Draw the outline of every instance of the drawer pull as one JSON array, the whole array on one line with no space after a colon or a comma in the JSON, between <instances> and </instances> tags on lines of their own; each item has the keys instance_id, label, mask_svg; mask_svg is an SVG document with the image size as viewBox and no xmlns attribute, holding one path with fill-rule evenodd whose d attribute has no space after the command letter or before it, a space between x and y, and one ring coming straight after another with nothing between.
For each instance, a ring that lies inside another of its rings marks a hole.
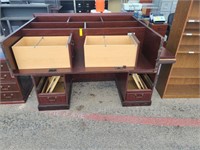
<instances>
[{"instance_id":1,"label":"drawer pull","mask_svg":"<svg viewBox=\"0 0 200 150\"><path fill-rule=\"evenodd\" d=\"M9 90L10 86L9 85L6 87L0 86L1 90Z\"/></svg>"},{"instance_id":2,"label":"drawer pull","mask_svg":"<svg viewBox=\"0 0 200 150\"><path fill-rule=\"evenodd\" d=\"M138 98L143 98L144 94L135 94L135 97Z\"/></svg>"},{"instance_id":3,"label":"drawer pull","mask_svg":"<svg viewBox=\"0 0 200 150\"><path fill-rule=\"evenodd\" d=\"M53 102L55 102L57 98L58 97L48 97L48 99L47 97L48 101Z\"/></svg>"},{"instance_id":4,"label":"drawer pull","mask_svg":"<svg viewBox=\"0 0 200 150\"><path fill-rule=\"evenodd\" d=\"M2 80L6 79L7 75L5 73L2 78L1 76L1 80Z\"/></svg>"},{"instance_id":5,"label":"drawer pull","mask_svg":"<svg viewBox=\"0 0 200 150\"><path fill-rule=\"evenodd\" d=\"M1 69L2 68L5 66L1 65Z\"/></svg>"},{"instance_id":6,"label":"drawer pull","mask_svg":"<svg viewBox=\"0 0 200 150\"><path fill-rule=\"evenodd\" d=\"M13 97L13 94L10 94L10 97L8 94L8 97L5 93L3 96L5 97L3 98L10 99Z\"/></svg>"}]
</instances>

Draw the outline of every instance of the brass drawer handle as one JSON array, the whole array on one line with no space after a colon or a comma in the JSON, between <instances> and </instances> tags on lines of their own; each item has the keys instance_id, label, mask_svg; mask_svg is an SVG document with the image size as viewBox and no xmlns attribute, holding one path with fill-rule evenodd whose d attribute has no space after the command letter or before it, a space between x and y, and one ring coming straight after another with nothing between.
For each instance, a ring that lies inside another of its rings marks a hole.
<instances>
[{"instance_id":1,"label":"brass drawer handle","mask_svg":"<svg viewBox=\"0 0 200 150\"><path fill-rule=\"evenodd\" d=\"M135 94L135 97L138 98L143 98L144 94Z\"/></svg>"},{"instance_id":2,"label":"brass drawer handle","mask_svg":"<svg viewBox=\"0 0 200 150\"><path fill-rule=\"evenodd\" d=\"M2 80L6 79L7 75L5 73L2 78L1 76L1 80Z\"/></svg>"},{"instance_id":3,"label":"brass drawer handle","mask_svg":"<svg viewBox=\"0 0 200 150\"><path fill-rule=\"evenodd\" d=\"M13 97L13 94L10 94L10 96L7 96L6 94L2 95L5 97L3 98L10 99Z\"/></svg>"},{"instance_id":4,"label":"brass drawer handle","mask_svg":"<svg viewBox=\"0 0 200 150\"><path fill-rule=\"evenodd\" d=\"M1 90L9 90L10 86L9 84L7 87L0 86Z\"/></svg>"},{"instance_id":5,"label":"brass drawer handle","mask_svg":"<svg viewBox=\"0 0 200 150\"><path fill-rule=\"evenodd\" d=\"M53 102L55 102L57 98L58 97L47 97L48 101Z\"/></svg>"}]
</instances>

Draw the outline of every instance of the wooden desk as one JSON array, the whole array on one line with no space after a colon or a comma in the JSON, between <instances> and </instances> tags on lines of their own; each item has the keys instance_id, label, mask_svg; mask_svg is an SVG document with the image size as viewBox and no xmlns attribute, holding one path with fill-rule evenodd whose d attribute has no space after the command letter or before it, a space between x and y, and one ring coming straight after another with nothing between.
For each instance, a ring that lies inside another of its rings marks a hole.
<instances>
[{"instance_id":1,"label":"wooden desk","mask_svg":"<svg viewBox=\"0 0 200 150\"><path fill-rule=\"evenodd\" d=\"M121 100L123 106L143 106L151 104L151 98L155 85L155 83L158 77L158 71L160 63L165 62L169 59L163 52L162 61L159 60L162 52L163 37L154 32L146 25L132 16L132 13L93 14L59 14L35 14L34 18L22 27L16 32L12 34L3 41L3 49L11 69L15 76L27 75L31 75L33 80L37 95L39 104L39 110L66 109L70 107L71 86L73 82L82 81L99 81L112 80L116 82L116 83ZM68 41L70 51L70 55L71 68L57 68L23 69L19 69L12 51L12 45L25 36L71 36L70 40ZM136 65L135 67L128 67L124 65L120 66L106 67L85 67L84 44L86 36L111 35L126 35L131 33L134 33L140 43L138 51L138 55ZM47 79L52 76L61 76L61 86L57 87L56 90L51 93L44 93L42 89L45 85ZM136 85L132 77L136 72L146 85L146 89L139 89ZM171 63L170 59L169 63Z\"/></svg>"}]
</instances>

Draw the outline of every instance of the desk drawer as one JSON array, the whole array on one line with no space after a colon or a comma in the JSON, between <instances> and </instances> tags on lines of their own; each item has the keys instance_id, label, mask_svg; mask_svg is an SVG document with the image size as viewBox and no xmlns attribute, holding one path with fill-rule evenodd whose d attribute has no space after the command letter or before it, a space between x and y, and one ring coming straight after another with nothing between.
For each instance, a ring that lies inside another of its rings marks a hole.
<instances>
[{"instance_id":1,"label":"desk drawer","mask_svg":"<svg viewBox=\"0 0 200 150\"><path fill-rule=\"evenodd\" d=\"M2 60L0 61L1 71L9 71L8 67L5 60Z\"/></svg>"},{"instance_id":2,"label":"desk drawer","mask_svg":"<svg viewBox=\"0 0 200 150\"><path fill-rule=\"evenodd\" d=\"M16 83L10 84L12 83L2 83L0 86L0 91L19 91L19 89Z\"/></svg>"},{"instance_id":3,"label":"desk drawer","mask_svg":"<svg viewBox=\"0 0 200 150\"><path fill-rule=\"evenodd\" d=\"M151 100L152 92L151 90L147 91L139 91L127 92L126 97L126 101L150 101Z\"/></svg>"},{"instance_id":4,"label":"desk drawer","mask_svg":"<svg viewBox=\"0 0 200 150\"><path fill-rule=\"evenodd\" d=\"M40 105L56 105L63 104L67 104L67 100L65 95L54 95L44 96L38 95L38 100Z\"/></svg>"},{"instance_id":5,"label":"desk drawer","mask_svg":"<svg viewBox=\"0 0 200 150\"><path fill-rule=\"evenodd\" d=\"M15 77L12 77L9 72L4 72L6 73L0 73L0 78L1 82L14 82L15 81Z\"/></svg>"},{"instance_id":6,"label":"desk drawer","mask_svg":"<svg viewBox=\"0 0 200 150\"><path fill-rule=\"evenodd\" d=\"M1 101L11 101L22 100L23 98L20 92L2 92L1 95Z\"/></svg>"}]
</instances>

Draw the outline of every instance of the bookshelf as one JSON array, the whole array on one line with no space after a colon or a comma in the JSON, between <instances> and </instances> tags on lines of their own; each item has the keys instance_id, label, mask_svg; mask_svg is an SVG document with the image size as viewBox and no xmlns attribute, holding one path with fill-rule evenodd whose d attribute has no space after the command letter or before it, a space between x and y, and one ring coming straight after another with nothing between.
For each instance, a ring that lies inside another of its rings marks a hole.
<instances>
[{"instance_id":1,"label":"bookshelf","mask_svg":"<svg viewBox=\"0 0 200 150\"><path fill-rule=\"evenodd\" d=\"M162 66L160 72L161 76L159 77L158 82L157 89L162 98L200 98L200 1L195 0L191 0L185 1L179 0L172 28L167 45L167 49L174 53L176 56L176 62L172 65L168 65Z\"/></svg>"}]
</instances>

